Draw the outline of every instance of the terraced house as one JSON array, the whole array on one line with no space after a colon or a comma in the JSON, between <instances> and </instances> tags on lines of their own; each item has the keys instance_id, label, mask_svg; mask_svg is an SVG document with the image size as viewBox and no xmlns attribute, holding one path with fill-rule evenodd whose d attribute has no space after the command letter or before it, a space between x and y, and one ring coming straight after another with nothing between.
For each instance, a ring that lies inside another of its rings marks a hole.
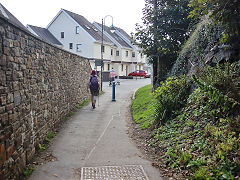
<instances>
[{"instance_id":1,"label":"terraced house","mask_svg":"<svg viewBox=\"0 0 240 180\"><path fill-rule=\"evenodd\" d=\"M80 56L86 57L89 59L92 69L97 68L95 65L95 60L101 60L101 49L103 52L103 72L108 73L113 67L117 75L122 76L127 76L129 73L138 69L143 69L146 64L146 57L142 53L141 49L131 43L131 37L123 30L117 27L114 33L111 32L109 27L104 26L103 36L102 38L102 24L96 23L98 22L91 23L85 18L82 16L64 9L61 9L58 13L49 24L46 29L34 26L28 25L28 29L35 34L45 39L50 38L46 41L50 41L54 44ZM103 38L103 47L101 48L102 39ZM51 33L55 38L55 39L50 35Z\"/></svg>"}]
</instances>

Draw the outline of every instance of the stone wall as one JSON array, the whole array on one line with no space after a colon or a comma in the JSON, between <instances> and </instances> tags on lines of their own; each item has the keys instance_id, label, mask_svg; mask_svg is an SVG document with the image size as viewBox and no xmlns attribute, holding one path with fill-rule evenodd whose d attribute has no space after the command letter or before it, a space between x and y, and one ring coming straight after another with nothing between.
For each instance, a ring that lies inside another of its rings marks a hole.
<instances>
[{"instance_id":1,"label":"stone wall","mask_svg":"<svg viewBox=\"0 0 240 180\"><path fill-rule=\"evenodd\" d=\"M64 117L74 109L76 105L90 97L86 87L91 69L89 61L82 57L70 53L43 41L35 36L11 23L5 18L0 16L0 179L21 179L20 174L22 173L25 166L32 158L39 143L43 141L50 131L54 129Z\"/></svg>"}]
</instances>

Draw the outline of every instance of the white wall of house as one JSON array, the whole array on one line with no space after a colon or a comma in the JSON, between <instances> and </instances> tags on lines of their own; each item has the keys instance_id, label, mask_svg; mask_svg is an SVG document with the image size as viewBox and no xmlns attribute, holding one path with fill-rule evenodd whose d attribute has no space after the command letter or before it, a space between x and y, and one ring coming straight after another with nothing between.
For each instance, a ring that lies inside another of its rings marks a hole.
<instances>
[{"instance_id":1,"label":"white wall of house","mask_svg":"<svg viewBox=\"0 0 240 180\"><path fill-rule=\"evenodd\" d=\"M122 57L121 57L123 62L131 62L132 60L132 49L128 48L122 48Z\"/></svg>"},{"instance_id":2,"label":"white wall of house","mask_svg":"<svg viewBox=\"0 0 240 180\"><path fill-rule=\"evenodd\" d=\"M48 28L49 31L63 44L64 48L65 49L71 52L79 55L84 57L93 58L94 54L94 44L95 40L83 29L69 16L63 11L59 14L59 15L52 23ZM76 27L79 26L79 32L77 35L76 31ZM64 38L61 38L61 32L64 32ZM72 49L70 49L70 43L72 43ZM77 44L80 48L78 51L77 48Z\"/></svg>"},{"instance_id":3,"label":"white wall of house","mask_svg":"<svg viewBox=\"0 0 240 180\"><path fill-rule=\"evenodd\" d=\"M104 44L104 46L103 59L108 60L113 60L115 57L115 53L113 52L117 50L116 49L113 45L108 44ZM101 43L99 42L95 42L94 45L94 55L93 57L97 59L101 59ZM112 50L112 56L111 53L111 48Z\"/></svg>"},{"instance_id":4,"label":"white wall of house","mask_svg":"<svg viewBox=\"0 0 240 180\"><path fill-rule=\"evenodd\" d=\"M127 76L131 71L131 64L129 63L121 62L123 63L119 63L119 76Z\"/></svg>"}]
</instances>

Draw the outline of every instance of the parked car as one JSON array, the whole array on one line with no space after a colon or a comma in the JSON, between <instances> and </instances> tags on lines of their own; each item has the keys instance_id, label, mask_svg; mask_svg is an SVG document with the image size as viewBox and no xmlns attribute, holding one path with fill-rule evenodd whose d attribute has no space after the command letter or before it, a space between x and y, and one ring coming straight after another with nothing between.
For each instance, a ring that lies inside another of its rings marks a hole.
<instances>
[{"instance_id":1,"label":"parked car","mask_svg":"<svg viewBox=\"0 0 240 180\"><path fill-rule=\"evenodd\" d=\"M148 73L144 70L136 70L136 71L129 73L128 76L132 76L141 77L149 78L150 77Z\"/></svg>"}]
</instances>

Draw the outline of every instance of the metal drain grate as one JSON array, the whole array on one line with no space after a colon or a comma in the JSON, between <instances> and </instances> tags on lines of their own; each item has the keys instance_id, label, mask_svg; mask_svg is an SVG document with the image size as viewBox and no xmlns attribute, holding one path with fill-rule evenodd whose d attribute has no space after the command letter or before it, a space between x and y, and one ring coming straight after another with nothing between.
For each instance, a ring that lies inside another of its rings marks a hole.
<instances>
[{"instance_id":1,"label":"metal drain grate","mask_svg":"<svg viewBox=\"0 0 240 180\"><path fill-rule=\"evenodd\" d=\"M148 180L148 179L145 172L144 171L143 167L139 165L129 165L125 166L113 166L93 167L85 167L81 168L81 180Z\"/></svg>"}]
</instances>

